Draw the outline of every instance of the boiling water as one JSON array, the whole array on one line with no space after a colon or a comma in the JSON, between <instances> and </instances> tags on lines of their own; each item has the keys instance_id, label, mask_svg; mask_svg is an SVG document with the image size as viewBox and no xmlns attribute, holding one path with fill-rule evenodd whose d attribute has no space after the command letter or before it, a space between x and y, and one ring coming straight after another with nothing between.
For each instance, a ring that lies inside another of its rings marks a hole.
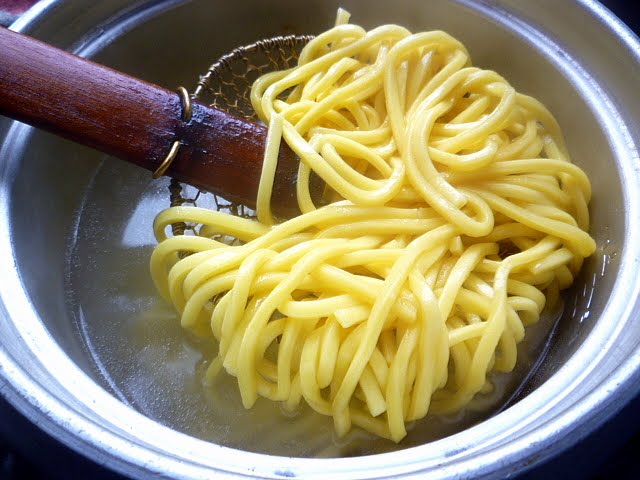
<instances>
[{"instance_id":1,"label":"boiling water","mask_svg":"<svg viewBox=\"0 0 640 480\"><path fill-rule=\"evenodd\" d=\"M546 333L555 323L553 316L548 316L527 332L528 340L521 345L519 366L513 374L496 376L494 393L478 396L464 412L448 417L428 417L414 425L407 436L399 445L355 431L342 440L335 437L331 419L317 414L306 407L293 414L285 412L275 403L262 399L250 410L243 409L234 377L221 373L213 387L203 387L202 378L208 361L215 352L215 346L189 337L181 328L174 310L157 296L149 274L149 258L156 243L152 231L152 222L157 213L168 206L168 180L151 181L148 173L110 159L100 166L89 185L78 213L76 227L69 249L67 279L68 303L96 372L106 389L136 410L165 425L198 438L239 449L277 455L331 457L376 453L414 446L460 431L498 412L520 391L545 351Z\"/></svg>"}]
</instances>

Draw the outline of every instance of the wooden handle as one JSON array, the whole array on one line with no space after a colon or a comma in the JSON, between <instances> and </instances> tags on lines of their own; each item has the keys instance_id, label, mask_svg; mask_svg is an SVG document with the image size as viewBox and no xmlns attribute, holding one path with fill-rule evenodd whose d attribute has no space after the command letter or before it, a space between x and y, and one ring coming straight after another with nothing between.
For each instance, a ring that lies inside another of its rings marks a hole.
<instances>
[{"instance_id":1,"label":"wooden handle","mask_svg":"<svg viewBox=\"0 0 640 480\"><path fill-rule=\"evenodd\" d=\"M132 77L0 27L0 113L136 164L153 172L160 166L176 140L182 142L177 155L164 174L251 207L255 204L263 157L266 128L230 115L193 100L191 117L187 122L182 119L182 103L179 94ZM273 209L280 213L291 214L295 208L295 181L297 176L298 160L291 150L283 143L277 169L272 199Z\"/></svg>"}]
</instances>

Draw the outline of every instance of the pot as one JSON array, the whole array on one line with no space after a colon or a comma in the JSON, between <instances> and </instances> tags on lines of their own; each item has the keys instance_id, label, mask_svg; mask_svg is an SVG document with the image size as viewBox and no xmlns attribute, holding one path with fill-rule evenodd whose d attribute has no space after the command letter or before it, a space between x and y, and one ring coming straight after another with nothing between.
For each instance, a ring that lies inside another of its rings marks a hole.
<instances>
[{"instance_id":1,"label":"pot","mask_svg":"<svg viewBox=\"0 0 640 480\"><path fill-rule=\"evenodd\" d=\"M156 213L167 205L166 182L156 182L131 166L7 119L0 120L0 301L0 391L26 417L56 439L94 461L131 477L207 478L213 475L250 478L316 477L351 478L429 476L433 478L502 478L527 471L570 447L598 428L640 392L640 228L640 183L637 140L640 136L640 104L636 101L640 54L639 40L600 4L589 0L522 2L515 0L446 0L377 2L347 0L339 4L352 12L354 21L366 27L395 22L414 30L445 29L466 44L476 65L500 71L518 89L542 100L559 119L573 159L593 179L592 233L599 247L565 298L565 307L538 366L536 353L524 351L523 372L538 367L512 390L508 407L459 419L465 427L415 434L398 446L376 443L369 447L352 449L332 437L330 423L305 414L289 420L267 403L247 413L240 407L232 381L211 394L195 380L203 367L203 348L184 336L170 310L158 300L147 272L147 260L154 244L150 226ZM42 1L13 27L17 30L166 87L192 86L213 60L236 46L281 33L317 33L331 25L338 3L312 0L303 3L280 0L274 2L146 1L113 0L109 2Z\"/></svg>"}]
</instances>

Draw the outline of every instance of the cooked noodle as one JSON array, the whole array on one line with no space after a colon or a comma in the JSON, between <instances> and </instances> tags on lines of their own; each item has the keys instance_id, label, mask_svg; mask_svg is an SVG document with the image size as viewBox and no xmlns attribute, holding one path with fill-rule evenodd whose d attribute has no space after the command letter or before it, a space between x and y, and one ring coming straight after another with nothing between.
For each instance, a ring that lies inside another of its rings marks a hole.
<instances>
[{"instance_id":1,"label":"cooked noodle","mask_svg":"<svg viewBox=\"0 0 640 480\"><path fill-rule=\"evenodd\" d=\"M348 14L340 12L336 26L307 44L295 68L263 75L253 86L251 102L260 117L270 128L257 204L257 221L195 207L172 207L158 214L154 226L159 243L151 258L152 275L160 293L178 309L183 327L215 338L220 348L206 375L210 382L222 370L236 377L244 406L250 409L259 395L294 408L303 400L319 413L333 417L336 432L344 436L353 425L397 442L406 435L406 424L431 412L453 412L465 406L475 394L490 388L488 373L512 371L525 331L574 279L584 260L596 247L588 233L590 182L582 170L570 162L557 121L539 101L517 92L497 73L472 66L463 44L442 31L413 34L401 26L387 25L368 31L347 22ZM281 137L301 159L296 195L302 215L278 224L268 206ZM322 206L314 204L308 183L312 171L326 182ZM199 235L166 236L167 226L180 221L199 225Z\"/></svg>"}]
</instances>

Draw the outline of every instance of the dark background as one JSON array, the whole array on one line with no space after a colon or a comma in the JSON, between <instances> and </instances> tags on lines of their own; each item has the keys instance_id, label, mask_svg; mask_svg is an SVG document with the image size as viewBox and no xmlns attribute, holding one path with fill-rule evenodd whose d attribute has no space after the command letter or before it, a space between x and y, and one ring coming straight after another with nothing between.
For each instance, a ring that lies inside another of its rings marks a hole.
<instances>
[{"instance_id":1,"label":"dark background","mask_svg":"<svg viewBox=\"0 0 640 480\"><path fill-rule=\"evenodd\" d=\"M640 480L640 395L621 410L617 416L570 450L520 477L524 479L552 478L598 480L614 479L623 480ZM15 480L37 480L83 478L114 480L124 480L124 478L94 464L55 441L28 421L0 396L0 479ZM602 2L629 26L636 34L640 36L640 3L635 0L603 0ZM7 25L19 17L28 7L36 2L32 0L0 0L0 25ZM638 83L640 93L640 77Z\"/></svg>"}]
</instances>

